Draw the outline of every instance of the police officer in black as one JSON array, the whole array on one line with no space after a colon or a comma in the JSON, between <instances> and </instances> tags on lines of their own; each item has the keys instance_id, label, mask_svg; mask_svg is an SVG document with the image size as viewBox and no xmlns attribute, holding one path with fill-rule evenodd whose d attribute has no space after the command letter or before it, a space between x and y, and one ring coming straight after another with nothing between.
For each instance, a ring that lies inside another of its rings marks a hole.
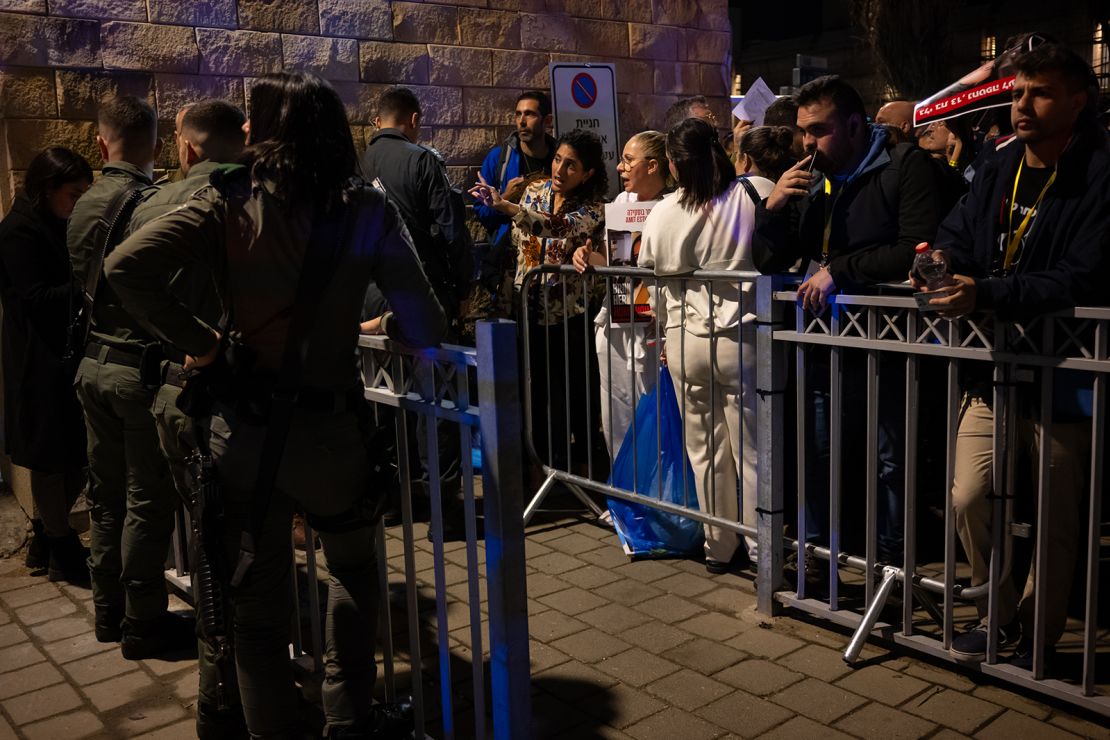
<instances>
[{"instance_id":1,"label":"police officer in black","mask_svg":"<svg viewBox=\"0 0 1110 740\"><path fill-rule=\"evenodd\" d=\"M186 369L198 373L185 384L207 377L214 398L209 441L226 508L225 553L232 577L235 656L246 723L253 737L289 737L297 735L297 702L287 647L292 608L290 522L295 502L318 524L330 572L323 699L330 737L381 737L390 717L371 708L378 604L373 523L366 514L370 470L361 421L362 397L355 352L363 297L371 277L380 284L392 308L374 328L412 347L436 345L446 321L397 213L378 192L354 179L357 157L341 100L326 82L306 72L261 77L250 90L247 149L242 166L220 168L186 205L147 224L118 247L106 264L106 276L133 314L163 338L187 353ZM196 259L211 268L230 318L221 333L201 320L166 289L169 274Z\"/></svg>"}]
</instances>

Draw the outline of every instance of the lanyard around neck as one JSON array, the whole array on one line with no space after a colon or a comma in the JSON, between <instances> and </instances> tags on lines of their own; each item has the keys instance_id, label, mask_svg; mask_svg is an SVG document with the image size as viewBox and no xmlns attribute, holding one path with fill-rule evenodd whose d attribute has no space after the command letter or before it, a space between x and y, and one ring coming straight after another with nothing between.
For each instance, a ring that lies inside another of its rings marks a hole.
<instances>
[{"instance_id":1,"label":"lanyard around neck","mask_svg":"<svg viewBox=\"0 0 1110 740\"><path fill-rule=\"evenodd\" d=\"M1016 199L1018 187L1024 164L1024 155L1020 163L1014 182L1008 218L1007 231L1010 236L1008 240L1002 267L1006 270L1010 270L1018 249L1036 211L1048 190L1055 180L1057 173L1056 167L1033 204L1020 223L1015 232L1013 228L1013 213L1017 204Z\"/></svg>"}]
</instances>

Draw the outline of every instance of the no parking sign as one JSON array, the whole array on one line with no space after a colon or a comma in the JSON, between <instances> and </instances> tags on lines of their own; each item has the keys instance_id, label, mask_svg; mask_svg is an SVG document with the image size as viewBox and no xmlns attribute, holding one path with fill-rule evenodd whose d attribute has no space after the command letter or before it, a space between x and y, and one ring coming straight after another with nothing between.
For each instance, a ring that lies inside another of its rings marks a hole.
<instances>
[{"instance_id":1,"label":"no parking sign","mask_svg":"<svg viewBox=\"0 0 1110 740\"><path fill-rule=\"evenodd\" d=\"M577 128L590 130L601 139L609 180L609 198L613 197L621 188L616 168L622 149L619 133L614 65L610 64L552 63L550 69L553 112L556 135Z\"/></svg>"}]
</instances>

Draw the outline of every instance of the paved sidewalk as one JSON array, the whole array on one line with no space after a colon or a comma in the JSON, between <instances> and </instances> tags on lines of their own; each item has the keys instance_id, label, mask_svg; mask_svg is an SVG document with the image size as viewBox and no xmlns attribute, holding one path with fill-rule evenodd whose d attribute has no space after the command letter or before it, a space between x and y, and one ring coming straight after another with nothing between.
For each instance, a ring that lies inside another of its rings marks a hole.
<instances>
[{"instance_id":1,"label":"paved sidewalk","mask_svg":"<svg viewBox=\"0 0 1110 740\"><path fill-rule=\"evenodd\" d=\"M610 530L574 520L530 527L528 547L535 725L538 737L692 740L723 737L1004 738L1110 737L1110 729L1066 711L906 656L866 647L866 667L850 670L838 654L848 639L842 633L794 619L763 620L754 611L754 585L742 576L708 577L700 563L680 561L628 562ZM193 738L196 668L192 660L125 662L115 646L94 642L89 591L32 578L17 558L0 561L0 739L105 737ZM450 544L447 553L451 601L465 598L465 552L460 544ZM417 575L426 585L432 582L430 545L417 525ZM452 654L469 661L468 629L464 619L451 624ZM389 531L391 581L401 579L399 530Z\"/></svg>"}]
</instances>

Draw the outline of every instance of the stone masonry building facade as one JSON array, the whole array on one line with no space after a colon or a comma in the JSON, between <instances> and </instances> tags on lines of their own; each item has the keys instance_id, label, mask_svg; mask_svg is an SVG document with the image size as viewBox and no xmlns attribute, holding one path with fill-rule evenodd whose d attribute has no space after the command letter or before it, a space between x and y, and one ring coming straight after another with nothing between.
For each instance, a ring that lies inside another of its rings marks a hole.
<instances>
[{"instance_id":1,"label":"stone masonry building facade","mask_svg":"<svg viewBox=\"0 0 1110 740\"><path fill-rule=\"evenodd\" d=\"M706 94L722 124L727 121L731 38L726 0L445 0L424 3L383 0L0 0L0 214L6 212L30 160L47 145L63 145L82 153L96 169L101 163L95 142L98 101L118 93L138 94L156 106L166 142L159 167L177 166L172 144L173 118L181 104L214 96L245 106L246 91L257 76L282 70L305 69L331 80L347 105L357 146L365 146L378 93L391 83L408 85L418 94L426 113L422 141L437 148L447 159L453 180L460 185L472 182L483 155L510 132L513 100L522 90L549 87L548 66L551 61L613 62L616 68L622 140L638 130L661 127L664 110L682 95Z\"/></svg>"}]
</instances>

